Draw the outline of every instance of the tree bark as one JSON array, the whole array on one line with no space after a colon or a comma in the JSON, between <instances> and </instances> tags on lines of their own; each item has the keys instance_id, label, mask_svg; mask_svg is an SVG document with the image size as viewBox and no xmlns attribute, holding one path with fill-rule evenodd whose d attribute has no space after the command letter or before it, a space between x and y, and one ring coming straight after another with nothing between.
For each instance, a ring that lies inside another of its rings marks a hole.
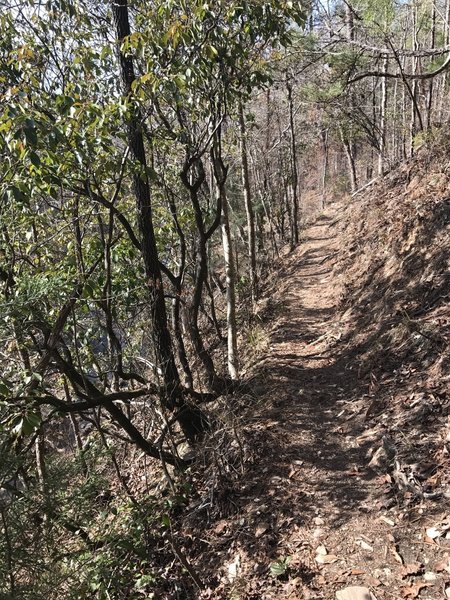
<instances>
[{"instance_id":1,"label":"tree bark","mask_svg":"<svg viewBox=\"0 0 450 600\"><path fill-rule=\"evenodd\" d=\"M298 178L297 157L296 134L295 130L294 113L292 90L292 84L289 80L286 73L286 86L288 98L289 114L290 143L291 151L292 184L292 227L291 246L294 247L298 244L299 238L298 211L299 207L298 194Z\"/></svg>"},{"instance_id":2,"label":"tree bark","mask_svg":"<svg viewBox=\"0 0 450 600\"><path fill-rule=\"evenodd\" d=\"M418 129L422 129L422 122L420 112L418 105L418 93L419 87L418 82L415 78L412 82L410 94L411 98L410 134L409 147L409 156L413 156L415 150L414 145L415 139ZM418 8L415 2L413 2L411 10L412 10L413 43L413 48L416 52L419 48L418 35ZM413 75L417 74L420 62L418 57L412 57L412 73Z\"/></svg>"},{"instance_id":3,"label":"tree bark","mask_svg":"<svg viewBox=\"0 0 450 600\"><path fill-rule=\"evenodd\" d=\"M383 176L385 172L386 144L386 115L388 94L387 91L387 82L386 78L381 78L381 100L380 105L379 138L378 161L378 175ZM387 72L388 66L388 58L386 57L383 62L383 70Z\"/></svg>"},{"instance_id":4,"label":"tree bark","mask_svg":"<svg viewBox=\"0 0 450 600\"><path fill-rule=\"evenodd\" d=\"M249 262L249 268L251 292L252 304L254 305L258 296L258 283L257 278L256 255L255 224L253 205L250 183L248 161L245 124L243 107L240 102L239 107L240 141L241 157L241 170L243 191L247 222L247 238Z\"/></svg>"},{"instance_id":5,"label":"tree bark","mask_svg":"<svg viewBox=\"0 0 450 600\"><path fill-rule=\"evenodd\" d=\"M340 130L341 138L346 154L349 172L349 176L351 187L352 192L356 191L358 184L356 169L355 158L351 142L347 139L341 126Z\"/></svg>"},{"instance_id":6,"label":"tree bark","mask_svg":"<svg viewBox=\"0 0 450 600\"><path fill-rule=\"evenodd\" d=\"M141 168L134 171L133 180L139 226L141 234L141 248L147 281L146 282L150 301L151 317L157 365L161 371L166 392L162 400L164 405L170 410L179 409L179 422L187 438L192 440L203 428L204 420L197 409L188 405L181 392L181 383L175 361L166 310L162 277L153 225L150 189L147 173L147 166L143 135L141 125L143 119L139 109L130 104L129 108L130 114L127 124L128 128L128 141L132 156ZM114 0L111 6L119 44L131 34L130 29L127 0ZM132 56L119 50L121 76L125 94L130 97L135 79L134 66Z\"/></svg>"},{"instance_id":7,"label":"tree bark","mask_svg":"<svg viewBox=\"0 0 450 600\"><path fill-rule=\"evenodd\" d=\"M212 156L217 193L221 198L222 215L221 222L223 253L225 266L226 286L227 322L227 362L229 375L232 380L238 379L238 362L237 339L236 314L235 279L235 266L232 241L229 221L228 200L226 193L226 182L228 170L223 163L221 152L220 131L214 138Z\"/></svg>"},{"instance_id":8,"label":"tree bark","mask_svg":"<svg viewBox=\"0 0 450 600\"><path fill-rule=\"evenodd\" d=\"M321 132L322 143L323 147L323 162L321 182L321 187L322 191L321 198L321 210L324 210L326 201L326 186L328 170L329 156L328 131L328 129L326 129Z\"/></svg>"},{"instance_id":9,"label":"tree bark","mask_svg":"<svg viewBox=\"0 0 450 600\"><path fill-rule=\"evenodd\" d=\"M432 119L433 95L434 91L434 81L432 78L429 83L426 106L426 128L431 129ZM435 0L433 0L431 10L431 20L430 43L430 47L434 48L436 37L436 4Z\"/></svg>"},{"instance_id":10,"label":"tree bark","mask_svg":"<svg viewBox=\"0 0 450 600\"><path fill-rule=\"evenodd\" d=\"M203 292L208 276L208 254L207 247L208 241L216 229L220 226L221 214L221 196L217 194L214 221L206 231L199 198L199 191L205 180L205 173L201 158L193 161L186 157L184 168L181 174L183 184L189 192L190 198L194 211L197 234L197 240L195 250L195 270L193 290L189 307L189 325L191 340L195 351L201 362L210 388L217 393L222 393L227 384L217 375L213 361L203 342L199 326L199 313L201 305Z\"/></svg>"},{"instance_id":11,"label":"tree bark","mask_svg":"<svg viewBox=\"0 0 450 600\"><path fill-rule=\"evenodd\" d=\"M356 171L356 149L353 137L352 125L350 122L350 134L345 136L341 127L341 136L344 146L347 158L352 193L358 188L358 183ZM345 14L346 36L349 42L355 42L354 12L350 2L345 2ZM349 113L352 114L354 110L355 102L353 91L350 91L349 102Z\"/></svg>"}]
</instances>

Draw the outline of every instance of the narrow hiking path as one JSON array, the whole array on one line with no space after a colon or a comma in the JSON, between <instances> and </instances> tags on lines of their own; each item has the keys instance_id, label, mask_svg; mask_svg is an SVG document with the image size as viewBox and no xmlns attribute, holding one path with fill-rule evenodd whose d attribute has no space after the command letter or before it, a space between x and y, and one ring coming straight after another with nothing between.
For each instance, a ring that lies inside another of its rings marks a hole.
<instances>
[{"instance_id":1,"label":"narrow hiking path","mask_svg":"<svg viewBox=\"0 0 450 600\"><path fill-rule=\"evenodd\" d=\"M443 598L443 584L416 578L425 574L421 563L444 557L425 554L430 551L418 537L419 525L411 524L409 509L403 511L397 499L386 503L382 496L389 478L368 466L375 448L380 448L379 426L375 437L364 416L356 419L347 407L363 403L370 406L367 381L361 380L351 345L351 323L341 323L338 307L342 290L340 277L335 268L339 255L339 224L342 208L335 204L306 229L301 246L284 260L272 299L275 305L281 305L272 324L269 350L256 367L262 399L245 430L247 447L252 459L238 485L230 486L223 498L223 519L216 524L214 542L227 546L227 563L222 565L228 586L219 591L217 598L274 599L331 599L348 586L364 586L379 600L386 598ZM369 596L354 596L355 600L367 600Z\"/></svg>"},{"instance_id":2,"label":"narrow hiking path","mask_svg":"<svg viewBox=\"0 0 450 600\"><path fill-rule=\"evenodd\" d=\"M296 494L309 498L315 511L320 511L321 500L338 505L341 520L345 520L345 510L360 503L365 498L365 490L355 484L355 475L363 457L364 449L350 447L347 440L339 433L338 415L350 391L356 384L356 378L345 358L339 355L339 340L343 333L340 323L336 321L340 288L332 269L339 249L336 232L337 208L328 211L306 230L302 245L290 258L290 263L282 276L282 287L278 294L283 300L283 314L276 324L271 336L270 352L263 363L269 380L270 396L274 395L272 415L274 422L279 418L279 427L274 429L280 436L280 456L285 461L284 470L292 460L299 467L297 476L289 475L290 487L296 481L299 485Z\"/></svg>"}]
</instances>

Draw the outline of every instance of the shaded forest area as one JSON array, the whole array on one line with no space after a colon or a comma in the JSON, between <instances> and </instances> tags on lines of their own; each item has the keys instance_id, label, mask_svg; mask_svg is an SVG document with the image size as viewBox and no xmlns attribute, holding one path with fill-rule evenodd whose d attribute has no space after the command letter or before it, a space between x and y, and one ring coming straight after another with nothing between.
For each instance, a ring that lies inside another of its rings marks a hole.
<instances>
[{"instance_id":1,"label":"shaded forest area","mask_svg":"<svg viewBox=\"0 0 450 600\"><path fill-rule=\"evenodd\" d=\"M289 373L281 385L272 381L274 371L286 368L274 361L266 380L257 363L271 352L270 328L284 312L283 295L306 302L300 279L290 291L286 268L294 280L306 247L319 267L337 256L333 279L314 289L315 299L333 297L333 304L298 313L291 340L342 340L352 376L378 390L386 368L399 373L405 360L433 370L435 381L448 377L446 302L448 298L448 67L450 63L450 0L322 2L258 1L132 1L51 0L47 2L0 0L0 353L0 597L5 598L264 598L262 590L251 592L229 575L225 586L218 560L211 560L202 530L239 511L238 487L268 473L255 467L262 450L270 457L277 445L261 420L268 395L289 396ZM349 242L315 255L305 229L318 218L336 220L335 203L342 207L340 239ZM273 561L253 572L271 590L267 598L280 597L288 562ZM307 370L297 382L313 394L339 385L340 348L335 349L336 369L325 370L322 384ZM310 568L300 578L305 585L316 576ZM438 385L437 404L446 397L445 386ZM291 361L304 349L294 343ZM333 314L339 308L343 333ZM252 419L261 432L252 438ZM380 412L391 410L386 396Z\"/></svg>"}]
</instances>

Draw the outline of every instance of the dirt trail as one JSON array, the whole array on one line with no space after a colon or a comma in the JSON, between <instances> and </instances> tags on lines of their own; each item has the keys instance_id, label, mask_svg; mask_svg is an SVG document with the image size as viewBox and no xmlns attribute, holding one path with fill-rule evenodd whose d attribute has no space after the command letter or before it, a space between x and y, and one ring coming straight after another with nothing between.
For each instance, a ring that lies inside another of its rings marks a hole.
<instances>
[{"instance_id":1,"label":"dirt trail","mask_svg":"<svg viewBox=\"0 0 450 600\"><path fill-rule=\"evenodd\" d=\"M338 223L341 209L335 205L306 230L300 248L288 257L278 277L274 301L284 304L273 324L269 351L257 368L263 393L261 404L246 429L246 443L254 458L238 486L230 488L226 496L231 511L216 528L216 543L224 536L231 540L226 554L231 562L221 566L232 570L228 585L215 597L257 599L334 599L337 591L353 585L366 586L378 600L385 598L444 598L445 583L441 575L433 571L436 561L446 558L419 535L425 527L420 506L404 510L397 499L389 507L382 503L386 477L368 466L375 442L365 418L349 418L348 406L367 396L368 384L360 380L349 344L340 340L352 332L339 321L338 304L341 291L339 278L333 270L339 251ZM406 574L405 565L428 563L424 566L409 567L412 573ZM428 519L440 507L427 508Z\"/></svg>"}]
</instances>

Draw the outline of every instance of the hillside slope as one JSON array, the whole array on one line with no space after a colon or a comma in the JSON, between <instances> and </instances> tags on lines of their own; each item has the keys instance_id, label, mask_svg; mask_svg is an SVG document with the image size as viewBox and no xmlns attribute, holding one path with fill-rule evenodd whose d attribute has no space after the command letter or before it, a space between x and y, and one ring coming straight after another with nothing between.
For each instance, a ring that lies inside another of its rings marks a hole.
<instances>
[{"instance_id":1,"label":"hillside slope","mask_svg":"<svg viewBox=\"0 0 450 600\"><path fill-rule=\"evenodd\" d=\"M254 397L245 397L235 413L241 415L234 443L221 447L221 469L200 488L200 496L181 518L177 532L180 543L208 589L196 592L193 597L259 599L334 598L351 586L363 586L359 596L337 596L343 598L363 598L370 591L375 598L443 598L450 585L450 521L447 516L450 495L449 348L450 163L442 144L422 153L365 192L330 207L304 233L302 246L281 261L272 289L264 327L271 329L267 347L253 367ZM201 540L194 538L200 523L205 529ZM233 451L239 460L228 460L227 453Z\"/></svg>"}]
</instances>

